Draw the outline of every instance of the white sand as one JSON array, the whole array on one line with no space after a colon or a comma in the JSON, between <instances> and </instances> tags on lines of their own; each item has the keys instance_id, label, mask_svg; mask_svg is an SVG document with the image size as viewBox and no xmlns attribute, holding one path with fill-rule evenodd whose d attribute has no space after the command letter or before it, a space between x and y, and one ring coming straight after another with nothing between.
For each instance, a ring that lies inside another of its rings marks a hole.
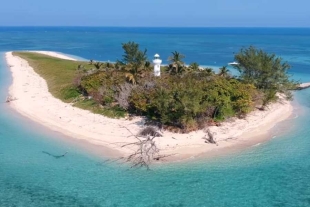
<instances>
[{"instance_id":1,"label":"white sand","mask_svg":"<svg viewBox=\"0 0 310 207\"><path fill-rule=\"evenodd\" d=\"M136 141L133 137L128 137L130 134L124 126L134 133L142 129L144 122L142 118L134 118L133 120L117 119L111 119L97 114L93 114L88 111L76 108L53 97L48 91L47 85L44 79L34 72L33 68L30 67L26 61L18 57L14 57L10 51L6 55L6 59L12 73L13 78L13 82L9 90L9 95L18 100L10 102L11 106L23 115L52 129L61 132L74 138L86 140L93 144L102 145L116 150L121 154L125 155L132 151L129 147L120 147L125 143ZM182 159L200 155L212 151L224 151L229 148L236 146L244 147L246 142L257 143L262 140L257 135L267 135L268 130L274 127L277 123L289 118L293 110L291 103L285 101L282 103L277 103L270 106L268 110L264 111L255 111L249 114L246 119L234 119L223 124L219 127L209 127L218 142L218 146L210 144L206 144L203 138L205 134L202 130L186 134L177 134L169 132L163 132L164 137L158 138L159 147L165 154L176 154L173 159ZM41 53L62 58L69 59L53 52L44 52L36 51Z\"/></svg>"},{"instance_id":2,"label":"white sand","mask_svg":"<svg viewBox=\"0 0 310 207\"><path fill-rule=\"evenodd\" d=\"M31 52L40 53L46 55L47 55L58 58L68 60L77 61L77 59L72 58L62 54L56 52L50 51L29 51Z\"/></svg>"},{"instance_id":3,"label":"white sand","mask_svg":"<svg viewBox=\"0 0 310 207\"><path fill-rule=\"evenodd\" d=\"M306 88L310 87L310 83L303 83L301 84L300 85L301 88Z\"/></svg>"}]
</instances>

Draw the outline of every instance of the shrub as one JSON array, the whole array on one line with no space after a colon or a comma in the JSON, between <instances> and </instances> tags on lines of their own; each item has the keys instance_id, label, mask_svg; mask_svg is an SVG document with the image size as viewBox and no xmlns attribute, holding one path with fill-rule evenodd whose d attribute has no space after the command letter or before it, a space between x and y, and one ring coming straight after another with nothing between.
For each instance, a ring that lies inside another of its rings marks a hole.
<instances>
[{"instance_id":1,"label":"shrub","mask_svg":"<svg viewBox=\"0 0 310 207\"><path fill-rule=\"evenodd\" d=\"M152 72L145 69L150 66L146 61L146 51L144 52L139 50L139 45L130 42L122 46L125 52L123 60L108 70L97 70L92 73L88 73L77 76L75 83L79 85L79 89L86 95L91 95L96 103L102 105L101 112L109 115L129 113L146 116L150 122L157 123L161 126L170 130L181 132L187 132L202 129L207 125L211 124L216 125L221 121L234 116L243 116L252 110L255 103L267 101L275 94L266 95L266 94L261 95L253 84L244 81L242 82L229 76L223 75L226 69L224 67L221 75L215 75L211 69L200 70L198 64L192 64L188 71L183 64L182 59L179 53L175 52L173 57L172 66L176 67L177 72L172 75L164 72L160 78L154 76ZM128 77L131 77L131 82L136 84L128 84Z\"/></svg>"},{"instance_id":2,"label":"shrub","mask_svg":"<svg viewBox=\"0 0 310 207\"><path fill-rule=\"evenodd\" d=\"M227 79L223 77L203 78L199 75L191 74L186 74L181 76L165 76L158 79L153 79L152 87L145 87L147 81L133 89L130 99L130 103L135 112L146 115L150 119L158 122L164 125L180 128L182 132L186 132L204 128L207 122L211 119L219 121L237 115L247 114L253 107L253 96L255 89L253 85L249 84L244 84L235 79Z\"/></svg>"},{"instance_id":3,"label":"shrub","mask_svg":"<svg viewBox=\"0 0 310 207\"><path fill-rule=\"evenodd\" d=\"M70 100L75 98L79 96L80 94L79 90L77 88L73 87L66 87L68 88L64 88L62 91L63 98L66 100Z\"/></svg>"},{"instance_id":4,"label":"shrub","mask_svg":"<svg viewBox=\"0 0 310 207\"><path fill-rule=\"evenodd\" d=\"M148 136L155 137L162 137L162 136L155 127L153 127L149 126L141 130L138 134L138 136L142 136L144 137Z\"/></svg>"},{"instance_id":5,"label":"shrub","mask_svg":"<svg viewBox=\"0 0 310 207\"><path fill-rule=\"evenodd\" d=\"M134 86L133 85L128 83L123 83L125 84L121 84L118 89L118 93L116 93L115 98L115 99L118 103L120 107L126 110L129 108L129 100L128 100L132 90Z\"/></svg>"},{"instance_id":6,"label":"shrub","mask_svg":"<svg viewBox=\"0 0 310 207\"><path fill-rule=\"evenodd\" d=\"M288 73L291 67L288 63L283 61L281 57L279 57L274 54L269 54L262 50L251 46L248 48L242 48L239 53L235 54L235 60L239 63L234 66L240 73L240 78L243 82L248 83L254 84L257 89L264 93L264 98L262 104L263 108L271 102L277 100L277 93L282 93L288 100L292 99L291 89L295 88L298 83L290 79L290 75Z\"/></svg>"}]
</instances>

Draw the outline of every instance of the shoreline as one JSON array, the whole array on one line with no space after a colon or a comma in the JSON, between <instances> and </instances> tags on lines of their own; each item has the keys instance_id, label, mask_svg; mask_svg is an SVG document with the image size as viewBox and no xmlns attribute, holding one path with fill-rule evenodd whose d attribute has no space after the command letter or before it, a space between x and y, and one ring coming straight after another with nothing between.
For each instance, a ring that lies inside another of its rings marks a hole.
<instances>
[{"instance_id":1,"label":"shoreline","mask_svg":"<svg viewBox=\"0 0 310 207\"><path fill-rule=\"evenodd\" d=\"M76 61L78 61L78 60L63 54L57 52L51 51L29 51L27 52L32 52L46 55L61 59Z\"/></svg>"},{"instance_id":2,"label":"shoreline","mask_svg":"<svg viewBox=\"0 0 310 207\"><path fill-rule=\"evenodd\" d=\"M6 52L5 56L7 64L10 69L13 78L13 82L9 89L9 95L17 99L9 103L12 108L24 116L50 129L61 133L74 139L82 140L97 145L106 147L116 152L114 153L108 152L105 156L125 156L132 152L131 148L120 147L127 143L136 141L131 137L126 128L129 128L132 133L137 133L143 128L144 120L140 117L136 117L132 120L120 119L112 119L77 108L54 97L48 91L46 82L29 66L27 62L19 57L13 56L11 52ZM240 119L234 118L224 123L219 127L213 126L209 128L216 138L218 145L210 144L206 144L202 138L206 135L202 130L185 134L178 134L165 131L162 137L157 138L158 147L162 150L162 154L177 154L165 160L172 161L187 160L193 158L203 157L214 154L224 154L231 148L243 149L248 147L246 143L259 143L263 140L268 140L272 137L268 135L271 129L278 123L288 119L293 113L293 108L292 103L283 100L283 103L274 103L265 111L256 110L252 112L244 119ZM43 51L32 51L34 52L69 60L75 61L77 60L55 52Z\"/></svg>"}]
</instances>

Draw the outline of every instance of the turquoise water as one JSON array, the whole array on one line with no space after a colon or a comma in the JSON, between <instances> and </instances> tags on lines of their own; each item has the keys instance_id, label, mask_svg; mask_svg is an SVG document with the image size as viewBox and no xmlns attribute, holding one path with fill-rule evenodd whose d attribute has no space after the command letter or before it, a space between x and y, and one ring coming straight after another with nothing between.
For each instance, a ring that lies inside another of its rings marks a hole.
<instances>
[{"instance_id":1,"label":"turquoise water","mask_svg":"<svg viewBox=\"0 0 310 207\"><path fill-rule=\"evenodd\" d=\"M278 135L269 141L242 151L215 158L166 165L154 166L152 171L141 170L129 170L127 165L105 162L105 159L85 150L86 143L81 143L68 139L59 133L50 131L22 117L10 109L4 102L11 79L9 71L5 64L1 52L0 68L0 107L0 206L105 206L121 207L139 206L162 207L239 206L243 207L274 206L302 207L310 205L310 90L295 92L295 104L299 106L295 118L282 123L273 131ZM262 29L258 30L248 29L168 29L72 28L0 28L0 51L33 49L40 50L54 50L89 59L116 60L120 52L119 43L126 39L139 40L152 51L168 54L172 46L186 54L189 62L196 61L206 65L215 65L212 56L221 65L231 61L232 48L228 53L227 48L250 43L281 54L289 60L294 67L292 71L294 76L310 82L310 29ZM57 159L41 151L59 156L68 150L66 157ZM213 46L200 48L207 42ZM162 41L166 44L156 44Z\"/></svg>"}]
</instances>

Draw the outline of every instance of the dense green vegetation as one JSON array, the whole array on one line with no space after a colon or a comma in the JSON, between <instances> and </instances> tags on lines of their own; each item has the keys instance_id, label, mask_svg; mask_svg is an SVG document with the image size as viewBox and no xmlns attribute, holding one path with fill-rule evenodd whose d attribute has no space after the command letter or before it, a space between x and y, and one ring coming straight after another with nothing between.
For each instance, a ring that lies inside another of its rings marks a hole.
<instances>
[{"instance_id":1,"label":"dense green vegetation","mask_svg":"<svg viewBox=\"0 0 310 207\"><path fill-rule=\"evenodd\" d=\"M274 55L270 55L253 47L241 50L234 58L241 64L236 66L240 73L239 77L232 77L225 66L219 69L217 75L211 68L201 68L198 63L192 63L186 67L184 60L185 56L175 50L168 59L169 65L162 68L162 77L154 77L153 69L147 58L147 51L140 50L139 45L133 42L122 44L124 52L123 58L115 63L104 63L91 61L87 63L62 60L38 54L20 52L15 54L27 60L42 77L46 79L51 93L56 97L68 102L73 102L76 106L111 117L122 117L126 115L145 115L150 123L159 125L170 130L180 132L187 132L204 128L208 125L216 125L227 118L236 116L242 117L258 106L264 107L277 99L276 93L283 93L288 99L292 96L289 91L295 83L289 80L287 73L289 65Z\"/></svg>"},{"instance_id":2,"label":"dense green vegetation","mask_svg":"<svg viewBox=\"0 0 310 207\"><path fill-rule=\"evenodd\" d=\"M150 119L167 126L172 130L186 132L204 128L208 124L214 124L214 121L219 121L236 115L240 116L244 115L254 107L255 88L250 84L244 84L234 79L227 79L217 76L210 76L207 74L199 73L193 74L189 73L182 76L174 76L166 75L160 78L152 78L146 79L138 86L133 88L129 100L133 112L145 115Z\"/></svg>"},{"instance_id":3,"label":"dense green vegetation","mask_svg":"<svg viewBox=\"0 0 310 207\"><path fill-rule=\"evenodd\" d=\"M243 48L239 53L235 55L235 59L239 64L235 66L240 73L240 79L245 83L251 83L259 90L263 92L262 105L264 107L272 101L274 101L278 99L277 93L282 93L288 99L292 99L292 94L290 90L296 88L296 82L289 79L288 72L290 65L279 57L274 54L269 54L252 46L248 48Z\"/></svg>"}]
</instances>

